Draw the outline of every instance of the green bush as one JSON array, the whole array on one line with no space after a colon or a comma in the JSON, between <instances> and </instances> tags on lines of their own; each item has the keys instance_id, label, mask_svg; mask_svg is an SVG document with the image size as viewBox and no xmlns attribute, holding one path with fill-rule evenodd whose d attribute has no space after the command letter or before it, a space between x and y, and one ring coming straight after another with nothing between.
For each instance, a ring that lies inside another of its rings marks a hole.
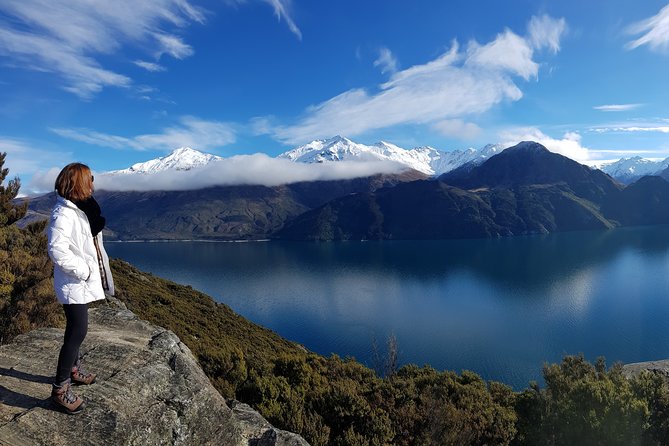
<instances>
[{"instance_id":1,"label":"green bush","mask_svg":"<svg viewBox=\"0 0 669 446\"><path fill-rule=\"evenodd\" d=\"M575 444L602 445L658 445L667 443L667 415L669 392L665 380L648 372L628 379L624 376L621 364L617 364L607 370L604 360L600 358L594 365L587 362L582 356L566 356L560 364L545 365L544 370L545 390L534 384L517 396L516 410L519 418L516 444L571 445Z\"/></svg>"}]
</instances>

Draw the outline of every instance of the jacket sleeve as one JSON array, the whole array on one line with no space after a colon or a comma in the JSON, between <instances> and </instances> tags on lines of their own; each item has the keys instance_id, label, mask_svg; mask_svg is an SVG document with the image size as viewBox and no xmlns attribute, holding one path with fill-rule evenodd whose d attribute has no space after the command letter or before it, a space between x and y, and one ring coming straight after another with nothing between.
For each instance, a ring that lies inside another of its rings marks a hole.
<instances>
[{"instance_id":1,"label":"jacket sleeve","mask_svg":"<svg viewBox=\"0 0 669 446\"><path fill-rule=\"evenodd\" d=\"M75 277L80 280L85 281L90 277L92 270L81 253L77 249L71 236L71 224L68 225L67 218L61 214L52 218L48 230L48 253L54 264L68 274Z\"/></svg>"}]
</instances>

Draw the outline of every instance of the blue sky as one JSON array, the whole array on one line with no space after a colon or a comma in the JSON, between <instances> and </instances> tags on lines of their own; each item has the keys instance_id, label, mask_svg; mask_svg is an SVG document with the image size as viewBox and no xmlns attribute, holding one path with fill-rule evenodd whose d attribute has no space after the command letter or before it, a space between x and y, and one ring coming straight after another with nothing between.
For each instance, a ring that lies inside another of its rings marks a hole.
<instances>
[{"instance_id":1,"label":"blue sky","mask_svg":"<svg viewBox=\"0 0 669 446\"><path fill-rule=\"evenodd\" d=\"M448 150L533 139L584 163L635 155L653 158L669 157L669 5L665 1L476 1L380 0L327 2L299 0L163 0L157 1L24 0L0 2L0 151L8 152L7 167L22 179L25 193L38 189L46 173L73 161L83 161L98 171L118 169L165 154L182 145L226 157L260 152L273 156L303 143L340 134L367 145L383 139L405 148L426 145Z\"/></svg>"}]
</instances>

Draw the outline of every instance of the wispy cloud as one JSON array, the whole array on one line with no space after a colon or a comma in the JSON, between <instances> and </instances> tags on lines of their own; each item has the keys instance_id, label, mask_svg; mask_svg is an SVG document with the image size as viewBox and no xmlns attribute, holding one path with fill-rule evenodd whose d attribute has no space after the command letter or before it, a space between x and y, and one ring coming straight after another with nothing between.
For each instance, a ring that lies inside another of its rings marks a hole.
<instances>
[{"instance_id":1,"label":"wispy cloud","mask_svg":"<svg viewBox=\"0 0 669 446\"><path fill-rule=\"evenodd\" d=\"M131 137L108 134L88 129L74 128L53 128L52 131L60 136L89 144L110 148L119 149L148 150L172 150L178 147L191 147L203 150L222 147L236 141L236 125L229 123L204 120L191 116L185 116L180 119L179 124L164 129L160 133L136 135Z\"/></svg>"},{"instance_id":2,"label":"wispy cloud","mask_svg":"<svg viewBox=\"0 0 669 446\"><path fill-rule=\"evenodd\" d=\"M622 132L620 133L648 132L661 133L669 133L669 125L650 126L624 125L623 126L603 127L595 127L591 129L591 130L597 133Z\"/></svg>"},{"instance_id":3,"label":"wispy cloud","mask_svg":"<svg viewBox=\"0 0 669 446\"><path fill-rule=\"evenodd\" d=\"M641 36L627 44L625 48L634 49L647 44L652 50L664 51L669 49L669 4L660 10L657 14L651 17L633 24L626 30L631 34L642 34Z\"/></svg>"},{"instance_id":4,"label":"wispy cloud","mask_svg":"<svg viewBox=\"0 0 669 446\"><path fill-rule=\"evenodd\" d=\"M166 70L166 68L156 63L145 61L139 60L135 60L134 64L148 71L153 72L161 72Z\"/></svg>"},{"instance_id":5,"label":"wispy cloud","mask_svg":"<svg viewBox=\"0 0 669 446\"><path fill-rule=\"evenodd\" d=\"M168 54L177 59L183 59L192 55L194 52L191 46L185 43L180 37L173 35L156 33L154 36L156 40L160 43L160 46L156 53L156 58L159 59L164 54Z\"/></svg>"},{"instance_id":6,"label":"wispy cloud","mask_svg":"<svg viewBox=\"0 0 669 446\"><path fill-rule=\"evenodd\" d=\"M654 120L634 120L614 122L596 126L589 128L589 131L597 133L669 133L669 119L656 119Z\"/></svg>"},{"instance_id":7,"label":"wispy cloud","mask_svg":"<svg viewBox=\"0 0 669 446\"><path fill-rule=\"evenodd\" d=\"M122 191L171 190L194 190L212 186L231 185L254 185L275 186L305 181L318 181L359 178L381 173L388 174L399 172L406 169L406 166L387 161L354 162L356 161L318 164L295 163L285 159L272 158L265 154L243 155L222 159L202 167L186 171L166 171L153 174L129 174L121 176L112 176L96 172L96 185L98 189ZM50 191L58 171L54 170L38 175L34 181L34 186Z\"/></svg>"},{"instance_id":8,"label":"wispy cloud","mask_svg":"<svg viewBox=\"0 0 669 446\"><path fill-rule=\"evenodd\" d=\"M27 140L0 136L0 152L7 152L4 168L9 168L9 176L13 178L17 176L23 179L29 178L28 182L22 182L20 193L23 195L52 190L54 184L55 174L50 183L41 181L39 187L35 187L33 179L37 173L54 170L56 175L59 170L52 166L64 165L74 160L71 152L55 150L49 148L45 148Z\"/></svg>"},{"instance_id":9,"label":"wispy cloud","mask_svg":"<svg viewBox=\"0 0 669 446\"><path fill-rule=\"evenodd\" d=\"M519 127L505 130L499 133L500 140L505 147L512 146L522 141L534 141L543 145L549 150L580 162L586 162L593 157L590 149L581 145L581 135L575 132L567 132L560 138L554 138L545 134L539 129L535 127Z\"/></svg>"},{"instance_id":10,"label":"wispy cloud","mask_svg":"<svg viewBox=\"0 0 669 446\"><path fill-rule=\"evenodd\" d=\"M118 0L111 2L91 2L87 0L23 0L16 2L3 2L0 8L0 55L10 58L14 63L25 68L57 73L65 82L63 88L83 98L89 98L106 87L127 87L132 81L125 75L103 67L96 57L115 53L125 46L146 47L153 48L158 54L167 53L179 58L189 54L189 47L181 41L176 32L193 21L203 23L205 14L186 0L166 0L159 2L138 2L130 0Z\"/></svg>"},{"instance_id":11,"label":"wispy cloud","mask_svg":"<svg viewBox=\"0 0 669 446\"><path fill-rule=\"evenodd\" d=\"M366 131L404 124L434 124L445 120L462 119L469 115L482 113L504 101L518 101L523 93L513 80L516 75L526 80L537 77L539 66L533 59L536 49L547 47L556 52L559 47L559 38L566 28L565 19L555 19L545 16L538 19L546 29L540 33L530 26L528 36L522 37L509 30L502 32L493 41L483 45L473 41L462 52L457 42L453 42L450 50L428 63L411 67L396 73L374 93L360 88L350 90L319 104L309 107L302 118L294 125L266 125L265 129L276 138L285 143L297 144L335 134L358 135Z\"/></svg>"},{"instance_id":12,"label":"wispy cloud","mask_svg":"<svg viewBox=\"0 0 669 446\"><path fill-rule=\"evenodd\" d=\"M528 25L528 38L532 45L536 49L549 48L553 53L557 53L560 49L560 41L562 36L567 30L567 26L566 22L563 18L556 20L547 15L533 16Z\"/></svg>"},{"instance_id":13,"label":"wispy cloud","mask_svg":"<svg viewBox=\"0 0 669 446\"><path fill-rule=\"evenodd\" d=\"M480 45L476 42L470 42L467 51L467 58L464 66L475 73L488 70L500 76L517 75L526 80L537 76L539 65L533 59L533 48L528 40L507 29L493 41L485 45Z\"/></svg>"},{"instance_id":14,"label":"wispy cloud","mask_svg":"<svg viewBox=\"0 0 669 446\"><path fill-rule=\"evenodd\" d=\"M379 51L379 57L375 60L373 65L376 67L380 67L382 74L390 73L393 74L398 71L398 62L396 58L390 50L386 47L382 47Z\"/></svg>"},{"instance_id":15,"label":"wispy cloud","mask_svg":"<svg viewBox=\"0 0 669 446\"><path fill-rule=\"evenodd\" d=\"M262 0L271 5L274 9L275 14L279 20L283 19L286 23L292 33L296 35L299 40L302 40L302 34L300 30L297 26L292 17L290 13L292 2L291 0Z\"/></svg>"},{"instance_id":16,"label":"wispy cloud","mask_svg":"<svg viewBox=\"0 0 669 446\"><path fill-rule=\"evenodd\" d=\"M18 175L20 176L30 174L36 171L71 159L72 155L70 152L64 152L37 147L31 142L20 139L5 137L0 136L0 152L7 152L4 168L9 168L11 176Z\"/></svg>"},{"instance_id":17,"label":"wispy cloud","mask_svg":"<svg viewBox=\"0 0 669 446\"><path fill-rule=\"evenodd\" d=\"M139 49L155 59L155 63L139 60L134 63L150 71L163 71L164 67L157 63L164 54L177 59L183 59L192 55L195 50L180 35L189 24L198 23L203 24L208 13L193 4L192 0L170 0L148 1L123 0L105 1L77 0L18 0L0 2L0 56L9 59L12 65L32 70L54 73L63 80L62 88L75 94L83 99L90 99L103 89L109 87L128 87L133 83L129 76L104 66L102 56L116 55L126 48ZM301 39L301 32L291 17L289 0L261 0L272 5L278 18L285 21L293 33Z\"/></svg>"},{"instance_id":18,"label":"wispy cloud","mask_svg":"<svg viewBox=\"0 0 669 446\"><path fill-rule=\"evenodd\" d=\"M54 40L49 37L40 36L16 30L11 30L0 28L0 55L11 57L18 65L38 71L56 72L65 79L66 84L63 88L84 99L89 98L100 91L105 87L128 87L132 81L126 76L101 67L93 58L86 56L77 49L72 47L61 41Z\"/></svg>"},{"instance_id":19,"label":"wispy cloud","mask_svg":"<svg viewBox=\"0 0 669 446\"><path fill-rule=\"evenodd\" d=\"M644 104L633 103L635 104L615 104L595 106L594 105L593 109L602 111L607 112L616 112L627 111L631 110L636 109L642 106Z\"/></svg>"}]
</instances>

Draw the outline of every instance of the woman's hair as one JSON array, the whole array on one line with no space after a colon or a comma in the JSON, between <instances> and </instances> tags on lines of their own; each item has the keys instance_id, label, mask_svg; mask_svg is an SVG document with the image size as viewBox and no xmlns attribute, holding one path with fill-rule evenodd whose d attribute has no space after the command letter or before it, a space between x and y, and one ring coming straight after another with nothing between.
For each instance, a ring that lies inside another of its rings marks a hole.
<instances>
[{"instance_id":1,"label":"woman's hair","mask_svg":"<svg viewBox=\"0 0 669 446\"><path fill-rule=\"evenodd\" d=\"M55 182L55 188L59 195L71 201L77 201L87 199L92 195L93 187L93 179L91 171L87 165L80 163L71 163L64 167L59 174Z\"/></svg>"}]
</instances>

